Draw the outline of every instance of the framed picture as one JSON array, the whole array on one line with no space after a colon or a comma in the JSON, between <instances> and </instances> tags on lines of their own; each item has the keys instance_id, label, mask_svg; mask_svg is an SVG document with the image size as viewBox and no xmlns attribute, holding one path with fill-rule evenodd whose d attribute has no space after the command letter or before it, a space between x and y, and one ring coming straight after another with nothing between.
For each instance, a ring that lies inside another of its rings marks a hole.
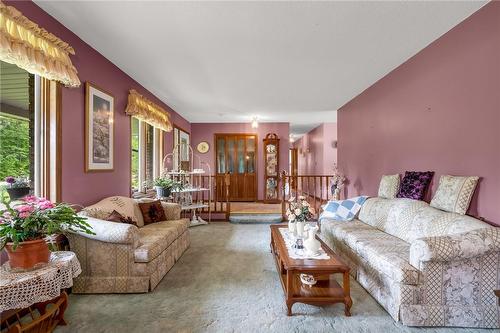
<instances>
[{"instance_id":1,"label":"framed picture","mask_svg":"<svg viewBox=\"0 0 500 333\"><path fill-rule=\"evenodd\" d=\"M189 150L190 140L190 133L177 126L174 125L174 147L178 147L179 151L178 152L179 159L177 162L174 158L174 169L179 170L177 169L184 170L189 170L190 162L190 154Z\"/></svg>"},{"instance_id":2,"label":"framed picture","mask_svg":"<svg viewBox=\"0 0 500 333\"><path fill-rule=\"evenodd\" d=\"M85 92L85 172L104 171L113 171L114 142L114 97L110 94L90 83L86 81Z\"/></svg>"}]
</instances>

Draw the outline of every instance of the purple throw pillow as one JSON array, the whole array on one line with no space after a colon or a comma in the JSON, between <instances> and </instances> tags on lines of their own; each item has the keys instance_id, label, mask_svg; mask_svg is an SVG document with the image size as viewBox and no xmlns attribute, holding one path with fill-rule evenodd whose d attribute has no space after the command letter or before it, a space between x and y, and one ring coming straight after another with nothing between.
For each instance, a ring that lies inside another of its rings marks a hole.
<instances>
[{"instance_id":1,"label":"purple throw pillow","mask_svg":"<svg viewBox=\"0 0 500 333\"><path fill-rule=\"evenodd\" d=\"M403 180L402 179L400 190L396 198L407 198L417 200L423 200L427 189L432 179L434 172L430 171L424 172L406 171Z\"/></svg>"}]
</instances>

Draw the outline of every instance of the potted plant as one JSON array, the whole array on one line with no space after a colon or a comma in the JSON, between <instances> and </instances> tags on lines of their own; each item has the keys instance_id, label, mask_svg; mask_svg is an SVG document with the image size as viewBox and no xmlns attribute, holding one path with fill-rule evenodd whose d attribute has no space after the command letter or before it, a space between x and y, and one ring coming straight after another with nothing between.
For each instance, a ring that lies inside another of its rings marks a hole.
<instances>
[{"instance_id":1,"label":"potted plant","mask_svg":"<svg viewBox=\"0 0 500 333\"><path fill-rule=\"evenodd\" d=\"M178 190L182 190L183 188L182 183L171 178L167 176L163 176L155 179L154 184L155 189L157 193L157 197L160 198L165 197L169 197L172 191Z\"/></svg>"},{"instance_id":2,"label":"potted plant","mask_svg":"<svg viewBox=\"0 0 500 333\"><path fill-rule=\"evenodd\" d=\"M32 196L27 196L19 203L11 206L9 202L4 202L6 209L0 211L0 249L6 248L9 259L10 268L29 269L40 263L48 263L50 255L48 239L57 234L65 233L71 231L82 231L88 234L94 234L91 230L91 226L87 223L85 218L77 215L73 208L66 204L54 204L48 200Z\"/></svg>"},{"instance_id":3,"label":"potted plant","mask_svg":"<svg viewBox=\"0 0 500 333\"><path fill-rule=\"evenodd\" d=\"M18 177L18 178L11 176L9 176L5 178L5 182L7 183L7 187L6 189L9 195L11 201L16 200L25 196L29 194L30 190L29 181L29 179L24 177Z\"/></svg>"}]
</instances>

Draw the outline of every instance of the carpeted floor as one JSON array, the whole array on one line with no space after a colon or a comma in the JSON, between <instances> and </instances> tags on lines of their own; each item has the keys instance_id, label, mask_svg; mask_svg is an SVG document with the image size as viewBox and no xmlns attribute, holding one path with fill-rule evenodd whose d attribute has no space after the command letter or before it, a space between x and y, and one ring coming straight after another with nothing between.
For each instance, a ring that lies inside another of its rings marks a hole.
<instances>
[{"instance_id":1,"label":"carpeted floor","mask_svg":"<svg viewBox=\"0 0 500 333\"><path fill-rule=\"evenodd\" d=\"M269 249L269 225L238 225L218 223L191 229L192 245L152 293L144 294L104 295L70 295L70 305L66 313L69 326L57 328L57 332L255 332L438 332L446 333L490 332L486 330L429 328L425 329L405 327L394 322L388 314L353 280L351 290L353 300L352 317L345 317L341 304L324 307L295 304L293 308L294 316L287 317L282 290Z\"/></svg>"}]
</instances>

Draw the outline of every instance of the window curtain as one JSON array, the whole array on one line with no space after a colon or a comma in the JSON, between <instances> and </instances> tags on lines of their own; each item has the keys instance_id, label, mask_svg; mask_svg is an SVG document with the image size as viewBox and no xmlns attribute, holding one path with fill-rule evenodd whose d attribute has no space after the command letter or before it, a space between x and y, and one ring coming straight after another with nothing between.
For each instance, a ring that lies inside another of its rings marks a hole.
<instances>
[{"instance_id":1,"label":"window curtain","mask_svg":"<svg viewBox=\"0 0 500 333\"><path fill-rule=\"evenodd\" d=\"M80 81L77 75L77 71L70 60L69 55L74 55L75 53L72 47L25 17L18 10L11 6L6 5L0 1L0 60L9 63L14 64L30 73L39 75L50 80L58 81L69 87L76 87L80 86Z\"/></svg>"},{"instance_id":2,"label":"window curtain","mask_svg":"<svg viewBox=\"0 0 500 333\"><path fill-rule=\"evenodd\" d=\"M128 104L125 113L128 115L133 116L157 128L168 132L172 130L172 126L169 113L161 107L138 93L132 89L129 93L128 100Z\"/></svg>"}]
</instances>

